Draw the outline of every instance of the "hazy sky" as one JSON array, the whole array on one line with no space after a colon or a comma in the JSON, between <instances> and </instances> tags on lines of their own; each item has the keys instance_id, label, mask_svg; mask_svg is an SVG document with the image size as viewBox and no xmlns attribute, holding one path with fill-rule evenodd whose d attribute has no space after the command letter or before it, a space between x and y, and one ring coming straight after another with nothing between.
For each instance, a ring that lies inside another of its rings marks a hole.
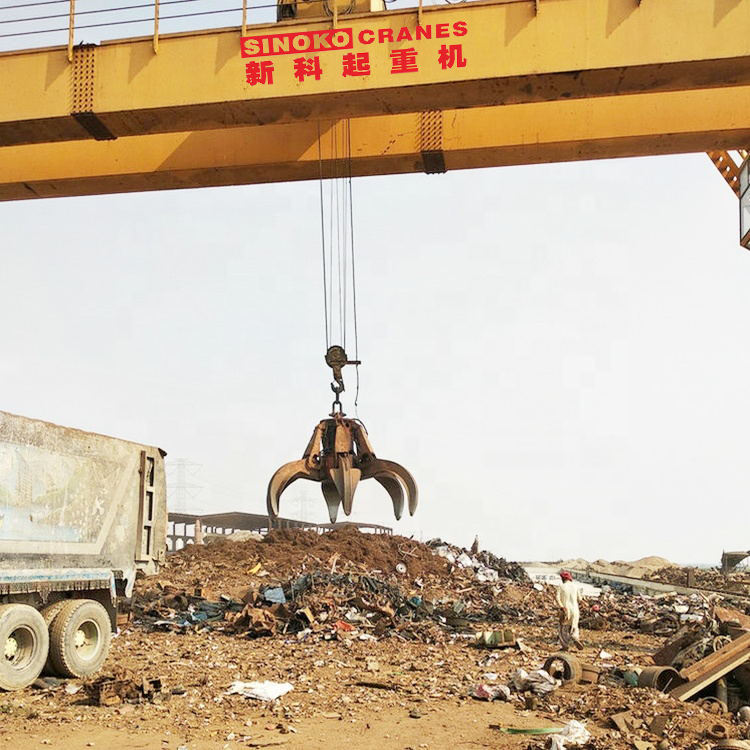
<instances>
[{"instance_id":1,"label":"hazy sky","mask_svg":"<svg viewBox=\"0 0 750 750\"><path fill-rule=\"evenodd\" d=\"M467 546L478 531L482 545L510 558L603 557L610 559L658 554L682 561L718 561L723 548L750 548L747 524L750 354L746 343L750 309L750 256L738 246L737 201L704 154L366 179L354 181L360 317L361 390L359 411L379 456L401 462L413 472L422 492L416 517L395 525L401 533L444 537ZM330 409L322 313L318 185L312 182L0 204L4 262L0 292L0 314L5 322L0 370L3 410L149 443L197 464L198 510L264 512L266 482L279 464L300 457L315 423ZM317 485L299 481L282 498L282 512L325 521L325 507ZM365 482L356 493L354 519L392 524L391 501L375 482Z\"/></svg>"}]
</instances>

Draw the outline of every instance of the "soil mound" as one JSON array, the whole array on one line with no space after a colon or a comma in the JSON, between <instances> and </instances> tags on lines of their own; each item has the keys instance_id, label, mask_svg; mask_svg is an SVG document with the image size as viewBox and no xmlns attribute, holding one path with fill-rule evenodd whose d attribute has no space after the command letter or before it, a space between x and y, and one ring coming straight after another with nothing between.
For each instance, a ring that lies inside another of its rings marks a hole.
<instances>
[{"instance_id":1,"label":"soil mound","mask_svg":"<svg viewBox=\"0 0 750 750\"><path fill-rule=\"evenodd\" d=\"M662 557L654 556L649 556L633 561L626 561L618 560L614 561L598 560L591 562L579 558L564 561L559 564L561 568L577 570L591 571L597 573L635 578L648 578L657 571L676 567L674 563Z\"/></svg>"},{"instance_id":2,"label":"soil mound","mask_svg":"<svg viewBox=\"0 0 750 750\"><path fill-rule=\"evenodd\" d=\"M270 578L285 578L305 570L317 570L363 572L388 577L397 573L397 566L403 565L407 570L402 574L411 579L427 577L445 578L449 575L450 567L447 561L433 553L429 547L415 540L395 535L363 534L353 527L345 527L323 534L313 531L293 529L274 530L261 540L215 542L209 545L190 545L168 557L158 576L183 587L200 585L204 590L217 594L232 594L242 590L258 575L257 566Z\"/></svg>"}]
</instances>

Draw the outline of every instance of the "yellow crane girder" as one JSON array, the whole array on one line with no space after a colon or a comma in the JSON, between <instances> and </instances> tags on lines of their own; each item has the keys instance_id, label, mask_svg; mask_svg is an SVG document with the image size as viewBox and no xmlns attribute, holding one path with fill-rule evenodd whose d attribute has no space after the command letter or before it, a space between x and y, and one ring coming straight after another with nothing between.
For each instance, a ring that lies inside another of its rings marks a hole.
<instances>
[{"instance_id":1,"label":"yellow crane girder","mask_svg":"<svg viewBox=\"0 0 750 750\"><path fill-rule=\"evenodd\" d=\"M560 161L706 151L715 148L728 150L750 141L750 86L692 91L658 93L424 113L358 118L351 119L352 173L356 176L429 171L430 164L441 160L447 170ZM13 146L0 149L0 200L8 200L313 179L343 170L331 152L332 128L344 128L344 123L322 122L322 166L318 154L318 122L295 123L126 137L111 141L80 141Z\"/></svg>"},{"instance_id":2,"label":"yellow crane girder","mask_svg":"<svg viewBox=\"0 0 750 750\"><path fill-rule=\"evenodd\" d=\"M239 28L160 36L157 54L152 38L128 39L75 48L70 64L67 47L0 53L0 146L74 140L100 139L312 120L582 99L644 93L682 91L750 84L750 0L523 0L498 0L341 16L335 30L330 19L293 21L250 27L243 45ZM344 75L344 55L367 55L367 75ZM248 64L272 66L271 81L250 83ZM315 76L300 71L298 60L304 58L319 67ZM447 61L442 49L461 48Z\"/></svg>"}]
</instances>

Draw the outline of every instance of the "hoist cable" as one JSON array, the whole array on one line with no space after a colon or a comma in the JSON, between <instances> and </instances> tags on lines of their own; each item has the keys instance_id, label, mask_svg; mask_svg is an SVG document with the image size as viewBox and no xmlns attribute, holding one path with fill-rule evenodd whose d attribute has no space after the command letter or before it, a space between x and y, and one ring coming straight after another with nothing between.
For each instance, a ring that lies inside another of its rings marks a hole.
<instances>
[{"instance_id":1,"label":"hoist cable","mask_svg":"<svg viewBox=\"0 0 750 750\"><path fill-rule=\"evenodd\" d=\"M328 319L328 309L326 289L326 269L324 212L323 189L323 168L321 148L321 138L320 119L317 123L318 134L319 181L320 195L321 240L322 254L323 289L324 307L324 323L326 346L326 350L330 346L329 342Z\"/></svg>"},{"instance_id":2,"label":"hoist cable","mask_svg":"<svg viewBox=\"0 0 750 750\"><path fill-rule=\"evenodd\" d=\"M332 226L335 226L336 237L337 271L337 289L339 321L339 334L341 345L345 348L344 322L341 277L342 254L340 224L339 175L339 156L337 126L332 129L333 136L334 150L333 156L335 168L335 176L332 186L334 197L334 204L332 207Z\"/></svg>"},{"instance_id":3,"label":"hoist cable","mask_svg":"<svg viewBox=\"0 0 750 750\"><path fill-rule=\"evenodd\" d=\"M331 340L335 341L333 322L335 318L333 291L333 248L334 244L333 225L333 187L336 182L336 161L333 159L335 146L332 133L331 138L331 175L328 187L328 266L331 270L328 280L328 294L331 335Z\"/></svg>"},{"instance_id":4,"label":"hoist cable","mask_svg":"<svg viewBox=\"0 0 750 750\"><path fill-rule=\"evenodd\" d=\"M353 332L355 362L359 356L355 250L354 235L351 124L348 119L344 122L332 123L330 127L330 137L326 139L329 149L327 160L329 166L324 170L323 161L323 137L321 124L318 120L319 199L320 203L321 250L323 265L323 285L325 334L327 351L333 346L341 346L345 351L348 341L350 327ZM360 386L359 370L357 366L354 406L357 411ZM328 182L327 190L323 180Z\"/></svg>"},{"instance_id":5,"label":"hoist cable","mask_svg":"<svg viewBox=\"0 0 750 750\"><path fill-rule=\"evenodd\" d=\"M351 122L349 118L347 120L348 164L348 189L350 220L351 275L352 283L352 301L355 354L354 359L359 362L358 335L358 325L357 304L356 285L354 227L352 172ZM359 416L357 411L360 385L359 364L355 365L356 381L356 386L354 403L355 409L355 416Z\"/></svg>"},{"instance_id":6,"label":"hoist cable","mask_svg":"<svg viewBox=\"0 0 750 750\"><path fill-rule=\"evenodd\" d=\"M338 178L336 184L336 223L338 258L338 288L340 323L340 333L343 347L346 348L346 306L345 291L343 283L343 269L345 265L346 251L344 236L342 232L342 223L345 212L345 205L343 204L341 192L341 164L340 155L342 151L339 143L338 128L337 126L336 143L336 152Z\"/></svg>"},{"instance_id":7,"label":"hoist cable","mask_svg":"<svg viewBox=\"0 0 750 750\"><path fill-rule=\"evenodd\" d=\"M350 147L348 136L345 128L342 135L344 145L342 163L342 178L341 182L342 202L344 209L342 217L342 231L344 250L344 259L342 271L345 321L345 337L348 337L349 315L349 282L348 271L351 249L350 237L351 233L351 207L346 177L349 171Z\"/></svg>"}]
</instances>

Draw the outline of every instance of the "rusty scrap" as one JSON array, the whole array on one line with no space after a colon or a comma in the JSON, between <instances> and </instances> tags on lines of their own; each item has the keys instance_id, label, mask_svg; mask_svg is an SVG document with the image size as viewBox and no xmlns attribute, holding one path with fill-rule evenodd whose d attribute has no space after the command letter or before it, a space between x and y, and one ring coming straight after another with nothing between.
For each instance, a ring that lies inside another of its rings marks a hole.
<instances>
[{"instance_id":1,"label":"rusty scrap","mask_svg":"<svg viewBox=\"0 0 750 750\"><path fill-rule=\"evenodd\" d=\"M689 667L682 670L680 675L686 680L685 684L671 690L670 695L679 700L687 700L704 688L714 683L722 677L743 664L750 658L750 632L741 637Z\"/></svg>"},{"instance_id":2,"label":"rusty scrap","mask_svg":"<svg viewBox=\"0 0 750 750\"><path fill-rule=\"evenodd\" d=\"M554 678L559 679L565 684L577 684L581 679L583 671L582 666L579 660L571 655L563 653L556 653L547 658L544 664L544 670L550 674Z\"/></svg>"},{"instance_id":3,"label":"rusty scrap","mask_svg":"<svg viewBox=\"0 0 750 750\"><path fill-rule=\"evenodd\" d=\"M666 666L644 667L639 676L638 685L642 687L652 687L662 692L666 692L680 685L685 681L676 670L671 667Z\"/></svg>"}]
</instances>

